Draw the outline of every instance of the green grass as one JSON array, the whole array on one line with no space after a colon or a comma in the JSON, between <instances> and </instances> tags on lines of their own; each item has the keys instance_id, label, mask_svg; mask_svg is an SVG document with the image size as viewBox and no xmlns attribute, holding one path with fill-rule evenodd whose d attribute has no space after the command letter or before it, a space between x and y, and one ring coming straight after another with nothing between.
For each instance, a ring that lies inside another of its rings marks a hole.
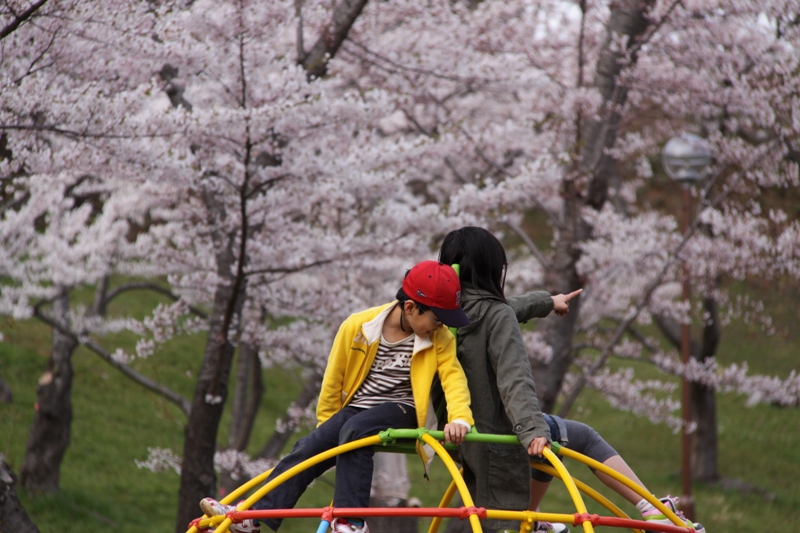
<instances>
[{"instance_id":1,"label":"green grass","mask_svg":"<svg viewBox=\"0 0 800 533\"><path fill-rule=\"evenodd\" d=\"M173 530L179 479L174 473L153 473L136 467L134 460L147 458L147 447L163 447L181 453L185 418L172 404L132 383L83 347L74 356L75 380L73 388L74 419L71 445L63 462L60 493L53 495L30 494L17 486L21 500L42 533L109 530L121 533ZM698 484L694 486L698 518L711 533L743 531L795 532L791 517L800 504L800 411L766 406L746 407L744 397L721 394L718 398L719 436L719 465L723 476L741 481L758 490L745 491ZM617 449L654 493L680 495L680 440L667 428L609 408L596 393L586 392L569 417L591 424ZM5 341L0 344L0 374L13 388L14 404L0 406L0 450L18 473L34 411L36 382L44 369L50 349L50 331L34 321L17 322L0 318ZM784 292L767 295L768 308L784 318L773 337L765 337L758 327L734 324L725 329L719 355L723 363L748 361L752 371L784 376L797 367L798 334L793 329L795 299ZM204 341L203 334L170 342L161 353L135 363L136 369L191 397L194 377L199 369ZM274 424L300 387L288 372L275 369L266 372L266 393L250 451L255 453L274 429ZM421 499L423 506L437 506L450 478L440 460L434 462L429 481L423 480L420 461L411 455L408 464L413 480L411 495ZM333 474L328 474L304 495L299 506L322 507L331 503ZM572 512L574 508L562 484L555 480L542 509L551 512ZM635 513L631 506L605 489L584 466L567 460L566 466L576 476L609 496L627 512ZM160 298L156 296L135 297L126 294L111 311L134 310L140 316ZM304 533L316 528L317 519L286 521L284 533ZM225 443L229 415L225 415L220 440ZM130 343L131 337L119 333L114 339ZM602 512L590 502L590 512Z\"/></svg>"}]
</instances>

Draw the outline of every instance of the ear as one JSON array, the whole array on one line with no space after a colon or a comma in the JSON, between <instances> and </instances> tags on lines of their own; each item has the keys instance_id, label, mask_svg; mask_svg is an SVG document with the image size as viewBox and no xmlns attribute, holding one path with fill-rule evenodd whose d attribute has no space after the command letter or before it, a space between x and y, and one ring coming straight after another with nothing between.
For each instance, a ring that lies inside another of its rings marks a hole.
<instances>
[{"instance_id":1,"label":"ear","mask_svg":"<svg viewBox=\"0 0 800 533\"><path fill-rule=\"evenodd\" d=\"M415 309L417 308L415 303L414 302L410 300L406 300L404 303L404 311L408 314L412 314Z\"/></svg>"}]
</instances>

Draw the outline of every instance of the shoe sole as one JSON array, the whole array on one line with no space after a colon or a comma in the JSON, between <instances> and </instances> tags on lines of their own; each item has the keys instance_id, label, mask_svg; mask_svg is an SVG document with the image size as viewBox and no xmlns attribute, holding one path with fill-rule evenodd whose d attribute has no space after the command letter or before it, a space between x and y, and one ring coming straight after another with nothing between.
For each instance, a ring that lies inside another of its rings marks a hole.
<instances>
[{"instance_id":1,"label":"shoe sole","mask_svg":"<svg viewBox=\"0 0 800 533\"><path fill-rule=\"evenodd\" d=\"M209 517L221 515L215 511L210 503L202 499L199 505L201 509L207 517Z\"/></svg>"}]
</instances>

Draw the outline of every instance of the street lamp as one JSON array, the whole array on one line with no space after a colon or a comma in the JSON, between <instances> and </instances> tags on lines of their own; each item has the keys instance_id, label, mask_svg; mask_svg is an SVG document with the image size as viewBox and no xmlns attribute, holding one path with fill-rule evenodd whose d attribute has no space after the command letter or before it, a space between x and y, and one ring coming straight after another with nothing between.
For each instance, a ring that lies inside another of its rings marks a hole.
<instances>
[{"instance_id":1,"label":"street lamp","mask_svg":"<svg viewBox=\"0 0 800 533\"><path fill-rule=\"evenodd\" d=\"M690 198L689 189L697 181L704 177L712 156L708 143L698 136L690 133L684 133L670 139L665 146L662 153L662 161L668 176L681 184L681 193L682 215L680 228L683 235L687 234L690 224ZM695 508L692 494L691 471L691 442L688 430L691 421L690 406L690 392L688 382L684 374L682 381L682 416L683 420L681 470L682 487L681 508L686 517L693 521L695 517ZM689 362L691 346L691 331L689 321L684 321L681 325L681 355L684 366ZM683 263L683 285L682 298L688 309L690 297L690 279L687 264Z\"/></svg>"}]
</instances>

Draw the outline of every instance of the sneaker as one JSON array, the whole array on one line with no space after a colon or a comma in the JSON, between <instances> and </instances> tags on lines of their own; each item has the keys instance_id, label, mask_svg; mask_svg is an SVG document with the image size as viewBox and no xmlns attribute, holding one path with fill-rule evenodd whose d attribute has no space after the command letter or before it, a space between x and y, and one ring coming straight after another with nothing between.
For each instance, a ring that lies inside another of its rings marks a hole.
<instances>
[{"instance_id":1,"label":"sneaker","mask_svg":"<svg viewBox=\"0 0 800 533\"><path fill-rule=\"evenodd\" d=\"M664 498L660 498L660 500L663 504L677 515L688 527L692 527L698 533L705 533L704 527L698 523L694 523L687 519L677 507L680 498L668 496ZM657 508L653 508L642 513L643 519L654 524L675 525L670 519L663 514Z\"/></svg>"},{"instance_id":2,"label":"sneaker","mask_svg":"<svg viewBox=\"0 0 800 533\"><path fill-rule=\"evenodd\" d=\"M554 523L538 521L532 531L534 533L569 533L569 528L565 524L561 523Z\"/></svg>"},{"instance_id":3,"label":"sneaker","mask_svg":"<svg viewBox=\"0 0 800 533\"><path fill-rule=\"evenodd\" d=\"M332 521L331 526L333 533L369 533L369 529L366 521L363 521L363 525L359 526L349 521L348 518L338 517Z\"/></svg>"},{"instance_id":4,"label":"sneaker","mask_svg":"<svg viewBox=\"0 0 800 533\"><path fill-rule=\"evenodd\" d=\"M209 497L202 500L199 505L204 514L209 517L222 515L224 516L231 512L236 510L236 506L223 504ZM260 533L260 525L257 525L253 519L246 519L240 522L233 522L228 529L233 533Z\"/></svg>"}]
</instances>

